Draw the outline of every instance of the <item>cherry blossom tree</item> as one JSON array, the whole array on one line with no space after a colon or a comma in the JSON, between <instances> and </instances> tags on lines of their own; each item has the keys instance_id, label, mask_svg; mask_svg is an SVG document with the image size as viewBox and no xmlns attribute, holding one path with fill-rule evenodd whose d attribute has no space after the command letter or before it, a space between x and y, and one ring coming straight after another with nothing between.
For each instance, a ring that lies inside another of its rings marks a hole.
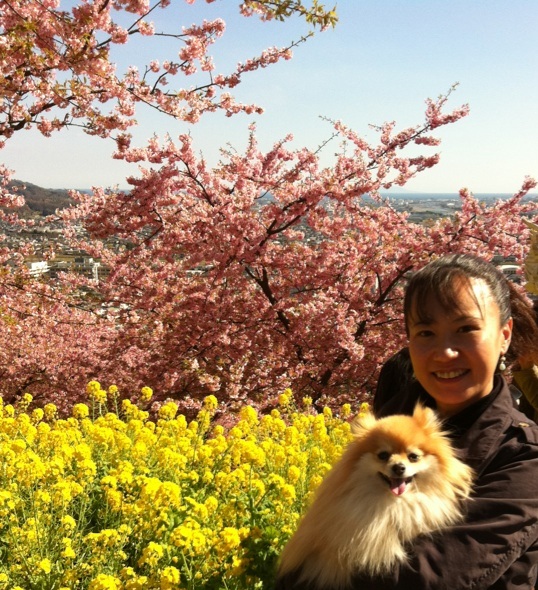
<instances>
[{"instance_id":1,"label":"cherry blossom tree","mask_svg":"<svg viewBox=\"0 0 538 590\"><path fill-rule=\"evenodd\" d=\"M79 194L80 207L64 213L65 219L83 221L92 239L85 247L102 257L114 271L102 291L106 300L125 306L115 319L119 328L115 375L126 365L137 366L136 375L180 401L186 410L211 391L234 408L247 401L265 407L287 386L299 396L310 395L318 405L356 401L372 390L380 364L402 344L401 297L406 274L435 255L462 250L488 256L507 251L521 259L527 249L522 215L534 206L522 203L523 196L537 184L528 178L513 199L487 207L462 190L462 211L427 225L415 224L381 197L380 190L403 184L416 174L438 163L438 155L404 157L401 152L412 146L436 146L439 141L430 132L467 115L467 106L444 114L448 96L427 103L425 124L397 132L392 122L379 129L379 144L371 145L341 123L334 122L334 132L346 142L333 164L323 169L317 151L287 149L288 137L264 154L257 145L254 127L245 153L223 152L221 164L211 170L195 153L190 136L182 135L177 143L169 138L160 143L154 138L145 149L120 146L116 157L147 165L140 176L130 178L130 192L96 190L92 196ZM102 247L103 240L113 234L130 243L130 248L116 254Z\"/></svg>"},{"instance_id":2,"label":"cherry blossom tree","mask_svg":"<svg viewBox=\"0 0 538 590\"><path fill-rule=\"evenodd\" d=\"M226 28L222 18L184 27L179 31L157 31L150 19L156 11L170 9L170 1L124 0L69 1L49 0L8 0L0 5L0 61L1 65L0 104L0 148L16 133L34 127L46 136L71 126L82 127L88 134L111 139L121 145L131 140L127 130L135 125L138 106L143 105L187 123L196 122L204 112L222 111L226 114L261 112L260 106L238 103L230 92L250 72L291 57L291 48L307 39L310 33L282 48L273 47L239 64L233 72L216 73L210 51ZM23 204L23 199L10 187L11 172L4 165L0 169L0 215L5 231L0 258L3 273L0 285L0 332L5 343L0 360L1 392L8 401L27 391L56 401L84 390L84 384L91 378L108 379L109 357L114 354L118 326L96 306L104 300L93 284L85 285L76 277L68 275L53 283L31 277L23 261L34 251L32 242L21 237L32 223L21 219L9 211ZM302 17L311 29L333 26L336 14L315 1L307 5L300 0L247 0L238 6L244 16L258 15L262 20L284 20L292 16ZM134 64L124 72L118 72L110 53L137 37L149 40L163 35L176 42L176 52L166 61ZM127 364L133 374L128 383L138 382L135 365ZM184 76L197 82L182 87ZM93 306L88 301L88 291L93 296ZM51 258L56 254L51 250L45 255Z\"/></svg>"},{"instance_id":3,"label":"cherry blossom tree","mask_svg":"<svg viewBox=\"0 0 538 590\"><path fill-rule=\"evenodd\" d=\"M184 28L181 34L163 33L176 39L180 47L174 59L133 67L120 76L109 56L112 48L136 36L159 36L149 18L155 10L169 8L166 0L151 5L145 0L87 0L61 11L59 0L8 0L0 10L0 54L2 67L0 133L6 142L16 132L35 125L45 135L76 124L90 134L117 142L116 158L141 167L128 180L130 191L94 188L91 195L73 193L78 206L58 213L70 243L98 258L112 271L100 284L69 274L57 282L34 281L21 263L31 246L4 247L0 333L12 346L3 350L1 392L10 397L26 389L50 400L73 399L90 377L117 384L125 395L147 384L161 396L177 399L188 412L210 391L234 409L247 401L266 408L283 389L290 386L297 396L310 395L317 405L357 400L371 392L380 364L402 344L401 297L406 274L435 255L462 250L489 256L509 252L521 260L527 251L528 230L521 218L533 208L521 200L536 184L528 178L512 199L487 207L466 191L461 192L462 208L453 217L414 225L380 193L438 163L436 129L465 117L467 106L448 110L449 94L427 102L424 124L398 131L394 122L379 127L377 144L369 143L339 120L333 123L328 143L342 142L331 166L320 163L322 149L290 149L290 135L265 152L259 147L253 125L245 151L223 150L220 163L212 168L195 151L191 135L150 139L145 147L134 146L129 131L136 123L137 106L146 105L186 123L196 123L203 114L220 110L225 114L262 112L259 106L241 104L229 93L247 73L290 57L294 42L242 62L232 73L215 73L209 50L225 28L220 19ZM336 16L316 2L254 0L241 3L242 14L269 20L299 16L314 27L332 26ZM2 206L20 204L9 190L9 171L2 170ZM189 87L175 81L201 73L208 79ZM118 13L134 15L131 26L119 26Z\"/></svg>"}]
</instances>

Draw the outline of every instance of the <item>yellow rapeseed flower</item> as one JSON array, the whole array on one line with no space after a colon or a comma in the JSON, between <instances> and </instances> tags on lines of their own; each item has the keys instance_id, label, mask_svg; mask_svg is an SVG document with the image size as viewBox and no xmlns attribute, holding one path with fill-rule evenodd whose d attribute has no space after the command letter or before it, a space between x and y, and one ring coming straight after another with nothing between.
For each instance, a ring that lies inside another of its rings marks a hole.
<instances>
[{"instance_id":1,"label":"yellow rapeseed flower","mask_svg":"<svg viewBox=\"0 0 538 590\"><path fill-rule=\"evenodd\" d=\"M147 565L151 568L155 568L160 560L164 554L164 550L163 546L159 544L154 542L150 542L144 549L141 556L138 561L139 566Z\"/></svg>"},{"instance_id":2,"label":"yellow rapeseed flower","mask_svg":"<svg viewBox=\"0 0 538 590\"><path fill-rule=\"evenodd\" d=\"M63 558L73 560L76 556L76 554L72 547L72 540L69 538L65 538L65 536L62 540L64 547L63 552L62 550L61 555Z\"/></svg>"},{"instance_id":3,"label":"yellow rapeseed flower","mask_svg":"<svg viewBox=\"0 0 538 590\"><path fill-rule=\"evenodd\" d=\"M62 529L66 532L70 532L74 530L75 530L77 524L75 520L72 516L68 515L64 515L61 519L61 525Z\"/></svg>"},{"instance_id":4,"label":"yellow rapeseed flower","mask_svg":"<svg viewBox=\"0 0 538 590\"><path fill-rule=\"evenodd\" d=\"M348 418L351 414L351 405L348 403L345 404L344 403L341 409L340 416L343 419Z\"/></svg>"},{"instance_id":5,"label":"yellow rapeseed flower","mask_svg":"<svg viewBox=\"0 0 538 590\"><path fill-rule=\"evenodd\" d=\"M253 426L257 425L259 421L258 414L254 408L250 405L246 405L241 408L239 413L240 419L246 422L248 425Z\"/></svg>"},{"instance_id":6,"label":"yellow rapeseed flower","mask_svg":"<svg viewBox=\"0 0 538 590\"><path fill-rule=\"evenodd\" d=\"M91 581L88 587L88 590L120 590L122 586L121 580L113 576L105 574L100 574Z\"/></svg>"},{"instance_id":7,"label":"yellow rapeseed flower","mask_svg":"<svg viewBox=\"0 0 538 590\"><path fill-rule=\"evenodd\" d=\"M237 529L233 527L224 527L219 533L215 546L218 555L221 556L231 553L238 548L241 543L241 539L239 533Z\"/></svg>"},{"instance_id":8,"label":"yellow rapeseed flower","mask_svg":"<svg viewBox=\"0 0 538 590\"><path fill-rule=\"evenodd\" d=\"M38 424L44 417L44 410L40 408L35 408L32 412L31 418L33 424Z\"/></svg>"},{"instance_id":9,"label":"yellow rapeseed flower","mask_svg":"<svg viewBox=\"0 0 538 590\"><path fill-rule=\"evenodd\" d=\"M165 420L173 420L176 415L178 410L178 406L173 401L169 401L161 406L158 412L159 418Z\"/></svg>"},{"instance_id":10,"label":"yellow rapeseed flower","mask_svg":"<svg viewBox=\"0 0 538 590\"><path fill-rule=\"evenodd\" d=\"M149 387L147 386L143 386L140 392L140 398L142 402L148 402L152 399L153 395L153 390Z\"/></svg>"},{"instance_id":11,"label":"yellow rapeseed flower","mask_svg":"<svg viewBox=\"0 0 538 590\"><path fill-rule=\"evenodd\" d=\"M86 389L88 397L93 401L99 404L104 404L107 400L107 392L102 389L100 383L96 381L90 381L87 386Z\"/></svg>"},{"instance_id":12,"label":"yellow rapeseed flower","mask_svg":"<svg viewBox=\"0 0 538 590\"><path fill-rule=\"evenodd\" d=\"M43 408L45 417L48 421L52 421L56 419L57 415L57 408L55 404L51 403L47 403Z\"/></svg>"},{"instance_id":13,"label":"yellow rapeseed flower","mask_svg":"<svg viewBox=\"0 0 538 590\"><path fill-rule=\"evenodd\" d=\"M280 406L285 407L289 405L290 401L290 397L288 393L284 392L285 393L280 394L278 398L278 402Z\"/></svg>"},{"instance_id":14,"label":"yellow rapeseed flower","mask_svg":"<svg viewBox=\"0 0 538 590\"><path fill-rule=\"evenodd\" d=\"M180 587L180 571L176 567L172 566L166 566L162 571L160 577L160 590L174 590Z\"/></svg>"},{"instance_id":15,"label":"yellow rapeseed flower","mask_svg":"<svg viewBox=\"0 0 538 590\"><path fill-rule=\"evenodd\" d=\"M217 409L218 407L218 402L217 398L213 395L209 395L204 398L203 403L204 409L208 411L213 411Z\"/></svg>"},{"instance_id":16,"label":"yellow rapeseed flower","mask_svg":"<svg viewBox=\"0 0 538 590\"><path fill-rule=\"evenodd\" d=\"M37 564L39 569L45 573L47 574L51 572L51 569L52 565L49 559L45 558L46 559L43 559Z\"/></svg>"},{"instance_id":17,"label":"yellow rapeseed flower","mask_svg":"<svg viewBox=\"0 0 538 590\"><path fill-rule=\"evenodd\" d=\"M33 396L29 393L25 393L17 404L16 403L18 412L25 412L29 407L33 400Z\"/></svg>"},{"instance_id":18,"label":"yellow rapeseed flower","mask_svg":"<svg viewBox=\"0 0 538 590\"><path fill-rule=\"evenodd\" d=\"M291 389L283 392L289 402L267 415L260 415L251 405L242 407L232 427L213 423L218 403L215 396L207 396L196 420L189 422L172 401L164 404L155 423L134 403L125 399L115 413L111 411L116 392L111 385L105 393L97 381L88 385L89 404L75 404L69 418L60 419L54 406L45 407L42 416L34 411L0 405L0 531L6 543L6 560L0 576L0 589L28 588L51 574L58 589L85 587L89 590L171 590L177 588L227 587L231 590L258 589L272 585L268 567L296 527L301 514L321 480L351 439L350 424L343 419L348 409L344 407L337 418L328 411L319 415L310 407L304 412L295 409ZM91 412L99 398L104 400L98 412Z\"/></svg>"},{"instance_id":19,"label":"yellow rapeseed flower","mask_svg":"<svg viewBox=\"0 0 538 590\"><path fill-rule=\"evenodd\" d=\"M287 478L289 482L293 484L297 483L301 475L301 471L300 468L295 465L290 465L287 472Z\"/></svg>"},{"instance_id":20,"label":"yellow rapeseed flower","mask_svg":"<svg viewBox=\"0 0 538 590\"><path fill-rule=\"evenodd\" d=\"M81 420L88 417L89 415L89 409L87 405L82 403L81 403L73 405L72 414L74 418Z\"/></svg>"}]
</instances>

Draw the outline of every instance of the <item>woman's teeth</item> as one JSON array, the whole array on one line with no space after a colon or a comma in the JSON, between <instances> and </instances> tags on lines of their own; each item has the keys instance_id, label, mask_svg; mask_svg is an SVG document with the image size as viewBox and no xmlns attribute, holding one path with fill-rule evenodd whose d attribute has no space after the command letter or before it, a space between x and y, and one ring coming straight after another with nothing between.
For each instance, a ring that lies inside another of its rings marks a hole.
<instances>
[{"instance_id":1,"label":"woman's teeth","mask_svg":"<svg viewBox=\"0 0 538 590\"><path fill-rule=\"evenodd\" d=\"M467 371L463 370L458 370L456 371L440 372L436 372L435 374L438 378L445 379L450 379L458 377L462 375Z\"/></svg>"}]
</instances>

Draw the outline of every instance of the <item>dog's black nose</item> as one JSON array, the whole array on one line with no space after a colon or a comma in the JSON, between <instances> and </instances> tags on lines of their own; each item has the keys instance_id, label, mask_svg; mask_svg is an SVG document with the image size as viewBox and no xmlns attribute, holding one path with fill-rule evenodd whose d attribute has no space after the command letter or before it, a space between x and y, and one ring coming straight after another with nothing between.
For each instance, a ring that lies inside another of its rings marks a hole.
<instances>
[{"instance_id":1,"label":"dog's black nose","mask_svg":"<svg viewBox=\"0 0 538 590\"><path fill-rule=\"evenodd\" d=\"M398 476L402 476L405 473L406 467L403 463L398 463L394 465L393 464L392 469L393 473Z\"/></svg>"}]
</instances>

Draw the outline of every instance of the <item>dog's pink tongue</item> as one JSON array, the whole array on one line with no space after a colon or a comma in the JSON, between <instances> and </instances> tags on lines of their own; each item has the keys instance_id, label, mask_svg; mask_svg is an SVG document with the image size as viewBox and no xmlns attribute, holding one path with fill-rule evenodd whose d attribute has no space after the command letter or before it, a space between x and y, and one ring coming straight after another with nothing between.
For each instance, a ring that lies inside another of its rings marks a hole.
<instances>
[{"instance_id":1,"label":"dog's pink tongue","mask_svg":"<svg viewBox=\"0 0 538 590\"><path fill-rule=\"evenodd\" d=\"M398 479L394 478L396 479L391 479L391 484L390 488L392 493L396 495L401 495L405 492L406 488L406 483L404 479Z\"/></svg>"}]
</instances>

